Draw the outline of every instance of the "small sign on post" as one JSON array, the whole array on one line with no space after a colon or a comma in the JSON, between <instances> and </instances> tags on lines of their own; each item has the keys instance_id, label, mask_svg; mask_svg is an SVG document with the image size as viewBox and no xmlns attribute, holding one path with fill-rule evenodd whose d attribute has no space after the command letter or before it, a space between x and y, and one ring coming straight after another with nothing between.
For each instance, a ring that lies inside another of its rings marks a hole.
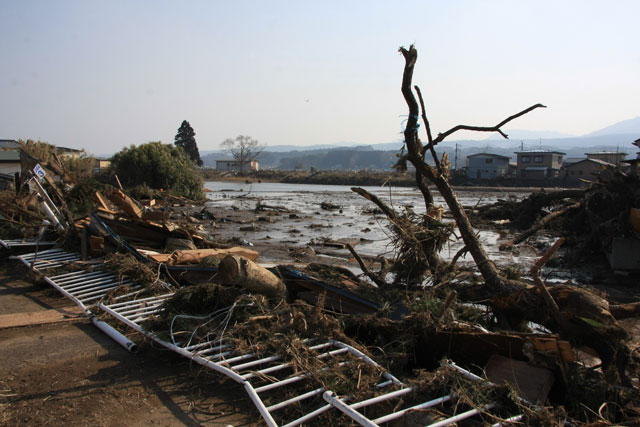
<instances>
[{"instance_id":1,"label":"small sign on post","mask_svg":"<svg viewBox=\"0 0 640 427\"><path fill-rule=\"evenodd\" d=\"M36 175L39 179L43 179L45 176L46 175L44 170L38 162L34 168L33 170Z\"/></svg>"}]
</instances>

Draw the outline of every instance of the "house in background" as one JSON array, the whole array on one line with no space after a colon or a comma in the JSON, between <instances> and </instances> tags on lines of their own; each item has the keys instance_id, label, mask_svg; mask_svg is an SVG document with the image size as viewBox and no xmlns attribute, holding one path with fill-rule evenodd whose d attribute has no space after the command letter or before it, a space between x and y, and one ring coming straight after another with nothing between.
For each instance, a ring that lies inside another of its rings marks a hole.
<instances>
[{"instance_id":1,"label":"house in background","mask_svg":"<svg viewBox=\"0 0 640 427\"><path fill-rule=\"evenodd\" d=\"M558 177L561 169L563 157L566 153L556 151L542 150L530 150L526 151L514 152L517 156L517 175L519 179L534 180L541 180Z\"/></svg>"},{"instance_id":2,"label":"house in background","mask_svg":"<svg viewBox=\"0 0 640 427\"><path fill-rule=\"evenodd\" d=\"M241 165L240 161L234 160L216 160L216 170L220 171L224 171L239 172L241 169ZM251 171L259 171L259 162L255 160L251 161L244 161L242 170L248 172Z\"/></svg>"},{"instance_id":3,"label":"house in background","mask_svg":"<svg viewBox=\"0 0 640 427\"><path fill-rule=\"evenodd\" d=\"M10 175L21 172L21 167L20 152L12 150L0 150L0 173Z\"/></svg>"},{"instance_id":4,"label":"house in background","mask_svg":"<svg viewBox=\"0 0 640 427\"><path fill-rule=\"evenodd\" d=\"M56 146L56 151L57 155L62 157L69 158L75 158L83 156L87 155L86 154L85 150L81 150L64 147Z\"/></svg>"},{"instance_id":5,"label":"house in background","mask_svg":"<svg viewBox=\"0 0 640 427\"><path fill-rule=\"evenodd\" d=\"M95 158L94 168L94 172L99 172L105 170L109 168L111 164L110 160L106 158Z\"/></svg>"},{"instance_id":6,"label":"house in background","mask_svg":"<svg viewBox=\"0 0 640 427\"><path fill-rule=\"evenodd\" d=\"M20 144L14 140L2 139L0 142L0 173L10 175L21 172L20 149Z\"/></svg>"},{"instance_id":7,"label":"house in background","mask_svg":"<svg viewBox=\"0 0 640 427\"><path fill-rule=\"evenodd\" d=\"M580 161L568 165L564 167L564 179L567 184L576 184L581 183L585 184L590 181L591 181L600 173L606 170L612 170L617 167L615 164L597 159L587 158Z\"/></svg>"},{"instance_id":8,"label":"house in background","mask_svg":"<svg viewBox=\"0 0 640 427\"><path fill-rule=\"evenodd\" d=\"M588 159L600 160L609 163L613 164L616 166L620 166L622 162L626 157L627 153L608 151L601 151L597 152L585 153Z\"/></svg>"},{"instance_id":9,"label":"house in background","mask_svg":"<svg viewBox=\"0 0 640 427\"><path fill-rule=\"evenodd\" d=\"M478 153L467 157L467 167L466 165L467 178L472 179L494 179L507 176L509 172L509 157L490 153Z\"/></svg>"},{"instance_id":10,"label":"house in background","mask_svg":"<svg viewBox=\"0 0 640 427\"><path fill-rule=\"evenodd\" d=\"M632 174L637 175L639 174L640 164L640 152L637 152L636 157L635 159L625 160L622 162L629 165L629 172ZM634 145L640 148L640 138L633 142L633 146Z\"/></svg>"}]
</instances>

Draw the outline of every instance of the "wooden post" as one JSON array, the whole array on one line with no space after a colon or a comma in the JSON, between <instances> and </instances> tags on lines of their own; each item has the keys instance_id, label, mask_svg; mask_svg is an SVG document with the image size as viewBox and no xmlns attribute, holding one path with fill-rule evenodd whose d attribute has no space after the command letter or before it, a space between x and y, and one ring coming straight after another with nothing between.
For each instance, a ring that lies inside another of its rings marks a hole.
<instances>
[{"instance_id":1,"label":"wooden post","mask_svg":"<svg viewBox=\"0 0 640 427\"><path fill-rule=\"evenodd\" d=\"M87 227L82 227L82 229L80 233L80 239L81 259L85 262L88 258L88 236Z\"/></svg>"}]
</instances>

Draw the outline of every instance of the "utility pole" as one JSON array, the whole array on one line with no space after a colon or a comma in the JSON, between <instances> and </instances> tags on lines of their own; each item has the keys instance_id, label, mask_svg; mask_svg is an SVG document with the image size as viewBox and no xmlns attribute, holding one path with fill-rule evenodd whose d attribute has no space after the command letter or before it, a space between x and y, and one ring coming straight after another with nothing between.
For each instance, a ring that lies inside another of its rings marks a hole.
<instances>
[{"instance_id":1,"label":"utility pole","mask_svg":"<svg viewBox=\"0 0 640 427\"><path fill-rule=\"evenodd\" d=\"M458 151L458 143L456 143L455 146L454 164L454 171L457 171L457 167Z\"/></svg>"}]
</instances>

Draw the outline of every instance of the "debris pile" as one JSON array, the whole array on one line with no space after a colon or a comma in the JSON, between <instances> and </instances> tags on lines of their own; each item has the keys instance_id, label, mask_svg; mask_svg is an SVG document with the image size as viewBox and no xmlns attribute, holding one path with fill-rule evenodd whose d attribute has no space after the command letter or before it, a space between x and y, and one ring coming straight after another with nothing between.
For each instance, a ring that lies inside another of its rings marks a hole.
<instances>
[{"instance_id":1,"label":"debris pile","mask_svg":"<svg viewBox=\"0 0 640 427\"><path fill-rule=\"evenodd\" d=\"M46 275L63 279L76 272L89 275L97 264L116 276L122 287L109 280L100 307L169 347L244 384L249 378L258 382L255 390L267 390L286 381L286 392L262 399L267 412L280 410L278 422L324 407L312 421L318 424L344 424L346 415L358 423L401 408L404 423L454 423L460 415L477 416L481 423L518 422L529 425L638 423L639 419L638 345L620 320L640 313L639 304L619 304L594 290L569 284L549 285L541 277L542 269L566 239L567 246L607 253L612 264L621 265L618 239L638 240L637 211L640 207L638 177L616 173L602 177L586 190L533 194L522 202L508 201L474 209L470 218L450 186L446 158L437 159L433 147L459 128L432 137L421 100L422 116L410 82L418 52L401 48L406 61L402 87L410 112L405 135L407 152L399 163L412 162L416 168L416 182L425 200L425 215L398 212L362 188L351 189L372 202L388 221L394 248L393 258L360 256L350 241L319 239L323 245L349 250L364 274L358 276L350 269L313 263L303 266L284 259L282 265L259 265L259 251L213 240L206 227L219 227L225 213L212 212L192 201L142 187L132 191L108 184L77 179L53 156L26 154L18 190L1 192L2 238L17 237L31 239L34 263L43 240L56 240L58 245L79 253L55 262ZM527 271L500 271L488 257L471 222L477 226L498 220L526 231L504 245L512 248L547 225L561 238ZM286 207L270 205L261 200L251 211L265 216L244 226L254 231L279 214L296 215ZM441 248L458 235L465 245L448 263L440 259ZM443 207L436 206L426 182L433 183L444 199L453 222L443 219ZM455 264L465 252L476 262L473 269L460 268ZM426 123L428 145L418 139L418 117ZM499 131L502 124L541 106L537 104L494 127L470 130ZM346 208L326 201L320 204L321 210L338 211ZM363 401L381 403L357 413ZM401 401L377 399L390 392ZM273 364L261 370L252 367L265 361ZM425 155L432 154L434 167L427 163ZM440 406L425 410L433 399Z\"/></svg>"}]
</instances>

